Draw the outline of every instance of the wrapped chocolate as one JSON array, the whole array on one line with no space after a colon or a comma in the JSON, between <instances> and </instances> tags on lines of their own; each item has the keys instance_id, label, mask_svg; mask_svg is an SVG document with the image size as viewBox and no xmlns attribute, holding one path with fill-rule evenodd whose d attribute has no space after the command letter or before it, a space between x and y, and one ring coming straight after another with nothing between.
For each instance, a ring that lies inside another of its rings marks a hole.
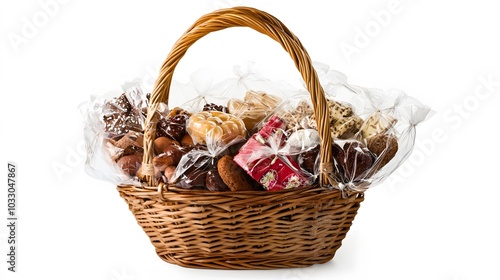
<instances>
[{"instance_id":1,"label":"wrapped chocolate","mask_svg":"<svg viewBox=\"0 0 500 280\"><path fill-rule=\"evenodd\" d=\"M237 170L231 165L232 159L230 155L231 150L228 148L246 140L242 136L235 138L232 141L226 144L222 142L220 138L213 137L213 130L209 134L206 145L197 144L191 150L182 156L172 177L170 178L169 183L174 184L182 188L198 188L207 189L213 191L235 191L239 187L243 186L249 190L254 188L249 177L242 176L243 170ZM239 184L235 184L233 180L240 180Z\"/></svg>"},{"instance_id":2,"label":"wrapped chocolate","mask_svg":"<svg viewBox=\"0 0 500 280\"><path fill-rule=\"evenodd\" d=\"M143 154L143 134L145 115L148 102L148 96L143 89L139 80L123 84L121 92L112 92L99 97L92 97L90 101L82 104L80 108L85 117L84 130L85 142L87 150L87 158L85 164L85 169L88 174L96 178L112 182L117 185L124 184L140 184L136 179L136 174L141 165Z\"/></svg>"},{"instance_id":3,"label":"wrapped chocolate","mask_svg":"<svg viewBox=\"0 0 500 280\"><path fill-rule=\"evenodd\" d=\"M169 137L179 142L182 140L186 133L186 124L191 115L189 112L179 107L176 107L169 111L167 115L161 115L157 123L156 130L156 138L161 137Z\"/></svg>"},{"instance_id":4,"label":"wrapped chocolate","mask_svg":"<svg viewBox=\"0 0 500 280\"><path fill-rule=\"evenodd\" d=\"M274 116L255 134L241 147L238 154L234 157L234 161L240 166L253 178L263 186L267 190L273 191L278 190L287 189L310 185L314 180L304 172L296 161L292 156L297 156L300 152L307 151L310 147L306 147L301 143L289 140L285 131L286 124L279 117Z\"/></svg>"}]
</instances>

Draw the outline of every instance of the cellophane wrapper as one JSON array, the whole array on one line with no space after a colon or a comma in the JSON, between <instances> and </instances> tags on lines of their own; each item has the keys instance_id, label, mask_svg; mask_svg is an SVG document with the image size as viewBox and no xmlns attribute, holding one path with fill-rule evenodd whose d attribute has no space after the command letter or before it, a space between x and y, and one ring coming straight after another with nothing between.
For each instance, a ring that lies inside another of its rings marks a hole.
<instances>
[{"instance_id":1,"label":"cellophane wrapper","mask_svg":"<svg viewBox=\"0 0 500 280\"><path fill-rule=\"evenodd\" d=\"M79 106L84 119L84 137L87 153L85 168L86 173L95 178L119 185L126 184L141 185L134 173L140 166L143 154L143 131L148 102L148 98L139 80L133 80L122 85L121 91L112 91L100 96L91 96L89 100Z\"/></svg>"},{"instance_id":2,"label":"cellophane wrapper","mask_svg":"<svg viewBox=\"0 0 500 280\"><path fill-rule=\"evenodd\" d=\"M324 87L329 109L330 131L334 143L332 147L334 170L328 173L333 184L326 187L349 191L363 192L368 188L382 182L404 162L411 153L415 142L417 125L429 118L434 112L427 106L399 90L392 89L384 90L363 87L349 84L345 75L330 69L325 64L316 64L320 80ZM300 89L295 95L277 109L275 113L287 122L287 132L291 133L305 129L317 129L315 117L308 92ZM317 177L320 171L318 150L301 154L300 164Z\"/></svg>"},{"instance_id":3,"label":"cellophane wrapper","mask_svg":"<svg viewBox=\"0 0 500 280\"><path fill-rule=\"evenodd\" d=\"M159 104L155 138L154 171L158 180L185 188L203 188L203 181L195 178L206 178L207 172L215 170L218 159L225 155L233 156L236 163L263 189L271 191L312 185L318 182L320 172L319 153L321 146L310 98L305 86L297 88L285 82L269 80L253 70L253 62L233 67L235 77L217 81L210 77L210 70L196 71L188 83L172 82L171 95L189 97L185 100L170 100L174 105ZM323 187L361 192L382 182L408 158L414 146L416 135L416 126L430 117L434 113L431 109L399 90L383 90L358 86L348 83L346 75L331 69L326 64L314 63L327 100L329 109L330 130L333 140L331 163L335 167L327 173L331 184ZM142 185L140 181L143 153L143 132L149 97L138 79L123 85L120 91L92 98L82 106L87 153L86 172L93 177L120 185Z\"/></svg>"}]
</instances>

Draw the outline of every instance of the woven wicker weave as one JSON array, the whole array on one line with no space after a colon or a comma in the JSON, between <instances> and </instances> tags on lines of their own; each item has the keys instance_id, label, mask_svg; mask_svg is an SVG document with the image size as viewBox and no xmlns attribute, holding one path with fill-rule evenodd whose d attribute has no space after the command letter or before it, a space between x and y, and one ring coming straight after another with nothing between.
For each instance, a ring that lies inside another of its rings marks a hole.
<instances>
[{"instance_id":1,"label":"woven wicker weave","mask_svg":"<svg viewBox=\"0 0 500 280\"><path fill-rule=\"evenodd\" d=\"M168 101L170 85L175 67L191 45L208 33L236 26L249 27L270 37L281 44L290 55L303 78L310 93L321 139L321 168L320 185L330 184L328 173L332 171L331 138L328 123L327 104L319 81L308 54L298 39L276 18L260 10L246 7L237 7L221 10L205 15L192 25L175 44L162 67L151 97L145 131L143 169L146 174L142 179L148 186L140 188L132 186L118 186L119 194L125 199L138 222L150 239L160 257L167 262L193 268L238 269L264 269L307 266L331 260L350 227L364 195L356 192L342 196L339 190L331 190L317 186L272 192L262 191L219 192L183 190L155 182L152 165L154 155L153 148L157 114L154 114L160 103Z\"/></svg>"}]
</instances>

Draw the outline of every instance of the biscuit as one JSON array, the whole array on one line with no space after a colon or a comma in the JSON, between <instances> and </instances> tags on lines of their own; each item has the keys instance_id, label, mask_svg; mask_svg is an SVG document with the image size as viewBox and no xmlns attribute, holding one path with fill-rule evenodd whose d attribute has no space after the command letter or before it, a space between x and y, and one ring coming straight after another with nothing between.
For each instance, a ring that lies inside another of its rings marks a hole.
<instances>
[{"instance_id":1,"label":"biscuit","mask_svg":"<svg viewBox=\"0 0 500 280\"><path fill-rule=\"evenodd\" d=\"M396 136L385 134L376 134L375 136L371 137L368 141L367 145L369 150L378 156L377 160L379 163L378 167L379 169L386 165L396 154L398 150L398 144Z\"/></svg>"},{"instance_id":2,"label":"biscuit","mask_svg":"<svg viewBox=\"0 0 500 280\"><path fill-rule=\"evenodd\" d=\"M228 186L231 191L239 191L254 190L251 180L244 170L234 162L232 157L228 155L225 155L218 161L217 166L218 172L224 183Z\"/></svg>"}]
</instances>

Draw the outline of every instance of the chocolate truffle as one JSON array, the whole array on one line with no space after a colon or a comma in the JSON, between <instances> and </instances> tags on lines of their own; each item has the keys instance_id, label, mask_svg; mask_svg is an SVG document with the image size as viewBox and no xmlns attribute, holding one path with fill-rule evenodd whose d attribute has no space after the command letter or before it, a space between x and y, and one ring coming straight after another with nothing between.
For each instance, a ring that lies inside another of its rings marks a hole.
<instances>
[{"instance_id":1,"label":"chocolate truffle","mask_svg":"<svg viewBox=\"0 0 500 280\"><path fill-rule=\"evenodd\" d=\"M179 111L182 109L177 109L176 112L172 111L166 119L160 119L157 124L156 133L156 138L163 136L168 136L180 142L186 133L186 122L190 115L185 111Z\"/></svg>"},{"instance_id":2,"label":"chocolate truffle","mask_svg":"<svg viewBox=\"0 0 500 280\"><path fill-rule=\"evenodd\" d=\"M195 145L192 138L189 134L185 134L181 141L182 148L183 147L193 147Z\"/></svg>"},{"instance_id":3,"label":"chocolate truffle","mask_svg":"<svg viewBox=\"0 0 500 280\"><path fill-rule=\"evenodd\" d=\"M335 143L332 147L332 153L336 163L336 171L340 179L345 183L358 181L362 179L366 176L368 170L373 166L374 160L374 156L361 142L355 141L346 141L340 144Z\"/></svg>"},{"instance_id":4,"label":"chocolate truffle","mask_svg":"<svg viewBox=\"0 0 500 280\"><path fill-rule=\"evenodd\" d=\"M171 182L173 176L174 176L176 169L176 167L174 166L167 166L164 171L164 174L167 180L167 182Z\"/></svg>"},{"instance_id":5,"label":"chocolate truffle","mask_svg":"<svg viewBox=\"0 0 500 280\"><path fill-rule=\"evenodd\" d=\"M308 151L299 154L298 159L299 166L304 170L311 174L315 175L315 168L316 164L319 154L319 149L320 151L319 145L314 148Z\"/></svg>"},{"instance_id":6,"label":"chocolate truffle","mask_svg":"<svg viewBox=\"0 0 500 280\"><path fill-rule=\"evenodd\" d=\"M184 188L190 188L194 187L205 186L206 181L206 177L207 171L203 169L199 169L195 166L192 166L192 167L185 171L183 175L184 175L181 181L180 182L180 186Z\"/></svg>"},{"instance_id":7,"label":"chocolate truffle","mask_svg":"<svg viewBox=\"0 0 500 280\"><path fill-rule=\"evenodd\" d=\"M179 146L179 143L175 140L169 137L162 136L155 139L154 143L155 151L158 154L162 153L167 146L171 145L175 145Z\"/></svg>"},{"instance_id":8,"label":"chocolate truffle","mask_svg":"<svg viewBox=\"0 0 500 280\"><path fill-rule=\"evenodd\" d=\"M218 172L218 171L215 167L207 172L206 179L206 187L211 191L227 191L229 190L228 186L224 183Z\"/></svg>"},{"instance_id":9,"label":"chocolate truffle","mask_svg":"<svg viewBox=\"0 0 500 280\"><path fill-rule=\"evenodd\" d=\"M121 157L117 162L118 166L127 174L131 176L134 176L141 165L142 160L139 156L134 154L135 155L129 155Z\"/></svg>"},{"instance_id":10,"label":"chocolate truffle","mask_svg":"<svg viewBox=\"0 0 500 280\"><path fill-rule=\"evenodd\" d=\"M166 146L163 151L163 153L157 156L153 159L153 164L162 171L168 166L176 166L179 162L182 157L183 153L181 149L177 146L173 144Z\"/></svg>"}]
</instances>

